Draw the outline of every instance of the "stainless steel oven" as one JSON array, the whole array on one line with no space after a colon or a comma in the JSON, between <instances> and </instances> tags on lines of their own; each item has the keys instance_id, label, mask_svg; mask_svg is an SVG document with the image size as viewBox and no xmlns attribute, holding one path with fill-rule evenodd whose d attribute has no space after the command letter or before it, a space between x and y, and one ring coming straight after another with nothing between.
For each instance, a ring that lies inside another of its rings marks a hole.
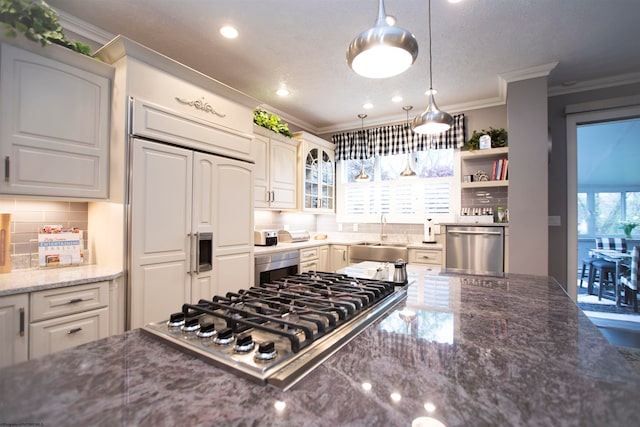
<instances>
[{"instance_id":1,"label":"stainless steel oven","mask_svg":"<svg viewBox=\"0 0 640 427\"><path fill-rule=\"evenodd\" d=\"M255 256L255 285L257 286L263 283L269 283L287 276L297 274L299 270L300 257L298 249L294 251L282 252Z\"/></svg>"}]
</instances>

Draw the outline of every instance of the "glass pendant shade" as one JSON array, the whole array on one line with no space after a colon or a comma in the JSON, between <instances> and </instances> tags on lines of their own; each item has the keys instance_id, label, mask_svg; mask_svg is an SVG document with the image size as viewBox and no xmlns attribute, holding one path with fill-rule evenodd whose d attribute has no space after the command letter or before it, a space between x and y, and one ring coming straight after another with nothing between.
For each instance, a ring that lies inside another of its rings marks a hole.
<instances>
[{"instance_id":1,"label":"glass pendant shade","mask_svg":"<svg viewBox=\"0 0 640 427\"><path fill-rule=\"evenodd\" d=\"M435 102L432 90L429 96L429 103L426 110L422 113L414 118L412 122L412 128L415 133L422 134L436 134L444 132L450 129L453 123L453 117L448 113L439 110Z\"/></svg>"},{"instance_id":2,"label":"glass pendant shade","mask_svg":"<svg viewBox=\"0 0 640 427\"><path fill-rule=\"evenodd\" d=\"M348 64L357 74L370 78L384 78L393 76L401 73L410 67L415 61L418 55L418 43L414 36L408 31L396 26L392 26L387 23L383 0L380 0L378 16L375 26L359 34L348 47L346 56Z\"/></svg>"}]
</instances>

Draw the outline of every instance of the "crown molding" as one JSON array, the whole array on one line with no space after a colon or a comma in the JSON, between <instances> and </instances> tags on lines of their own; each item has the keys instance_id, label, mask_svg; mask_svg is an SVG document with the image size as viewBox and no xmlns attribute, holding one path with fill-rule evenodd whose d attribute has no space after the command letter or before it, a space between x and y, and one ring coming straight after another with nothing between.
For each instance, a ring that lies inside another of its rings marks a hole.
<instances>
[{"instance_id":1,"label":"crown molding","mask_svg":"<svg viewBox=\"0 0 640 427\"><path fill-rule=\"evenodd\" d=\"M54 8L54 9L58 16L61 26L66 30L70 31L96 43L102 45L106 44L116 36L104 30L65 12Z\"/></svg>"},{"instance_id":2,"label":"crown molding","mask_svg":"<svg viewBox=\"0 0 640 427\"><path fill-rule=\"evenodd\" d=\"M631 84L640 83L640 72L636 72L621 75L597 79L582 81L570 86L561 85L557 85L549 88L548 95L550 97L586 91Z\"/></svg>"},{"instance_id":3,"label":"crown molding","mask_svg":"<svg viewBox=\"0 0 640 427\"><path fill-rule=\"evenodd\" d=\"M535 78L548 76L553 69L558 65L558 62L551 62L553 63L544 64L519 70L504 73L500 75L500 78L503 79L506 83L510 83L518 81L531 79Z\"/></svg>"},{"instance_id":4,"label":"crown molding","mask_svg":"<svg viewBox=\"0 0 640 427\"><path fill-rule=\"evenodd\" d=\"M283 121L289 124L294 125L300 128L305 131L312 133L321 133L318 128L309 123L302 120L267 104L261 104L256 107L258 108L262 108L270 113L278 115Z\"/></svg>"}]
</instances>

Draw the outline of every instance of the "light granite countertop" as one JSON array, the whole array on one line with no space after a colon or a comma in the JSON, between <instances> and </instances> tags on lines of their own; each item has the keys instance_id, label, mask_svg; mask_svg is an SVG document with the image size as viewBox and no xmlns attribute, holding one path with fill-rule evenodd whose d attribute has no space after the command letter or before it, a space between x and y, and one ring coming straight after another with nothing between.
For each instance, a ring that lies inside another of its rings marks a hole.
<instances>
[{"instance_id":1,"label":"light granite countertop","mask_svg":"<svg viewBox=\"0 0 640 427\"><path fill-rule=\"evenodd\" d=\"M374 240L365 238L359 239L344 239L331 238L323 240L317 240L313 239L303 242L278 242L278 244L273 246L254 246L254 254L259 255L296 250L332 244L339 245L353 245L361 242ZM442 250L443 246L441 243L431 243L407 242L406 245L408 249L425 249Z\"/></svg>"},{"instance_id":2,"label":"light granite countertop","mask_svg":"<svg viewBox=\"0 0 640 427\"><path fill-rule=\"evenodd\" d=\"M426 271L420 281L409 286L407 298L286 392L242 379L135 330L0 370L0 421L4 424L139 426L179 425L226 426L270 425L339 426L409 426L435 419L447 426L637 426L638 418L636 403L640 380L629 365L552 278L509 274L506 278L437 275ZM399 315L400 309L411 309L417 316L407 323Z\"/></svg>"},{"instance_id":3,"label":"light granite countertop","mask_svg":"<svg viewBox=\"0 0 640 427\"><path fill-rule=\"evenodd\" d=\"M122 270L117 268L99 266L95 265L85 265L81 266L64 267L45 269L32 269L18 270L8 273L0 275L0 296L16 294L83 284L116 279L122 275Z\"/></svg>"}]
</instances>

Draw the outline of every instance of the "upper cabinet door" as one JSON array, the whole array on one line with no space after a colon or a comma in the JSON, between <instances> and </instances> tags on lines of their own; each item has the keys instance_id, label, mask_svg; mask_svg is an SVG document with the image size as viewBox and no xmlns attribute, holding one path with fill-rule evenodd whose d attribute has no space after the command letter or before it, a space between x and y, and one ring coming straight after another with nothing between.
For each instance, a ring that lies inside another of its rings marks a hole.
<instances>
[{"instance_id":1,"label":"upper cabinet door","mask_svg":"<svg viewBox=\"0 0 640 427\"><path fill-rule=\"evenodd\" d=\"M301 210L316 213L333 213L335 208L335 157L333 144L312 135L303 132L298 132L295 137L300 141L300 158L304 160L302 167L301 184Z\"/></svg>"},{"instance_id":2,"label":"upper cabinet door","mask_svg":"<svg viewBox=\"0 0 640 427\"><path fill-rule=\"evenodd\" d=\"M2 44L0 56L0 151L3 176L0 180L0 193L6 194L101 199L108 198L109 156L109 126L112 67L101 63L97 68L105 67L102 75L95 73L96 64L90 63L91 72L81 68L88 61L96 61L74 53L72 57L60 51L63 62L6 44ZM65 49L54 46L45 49Z\"/></svg>"}]
</instances>

